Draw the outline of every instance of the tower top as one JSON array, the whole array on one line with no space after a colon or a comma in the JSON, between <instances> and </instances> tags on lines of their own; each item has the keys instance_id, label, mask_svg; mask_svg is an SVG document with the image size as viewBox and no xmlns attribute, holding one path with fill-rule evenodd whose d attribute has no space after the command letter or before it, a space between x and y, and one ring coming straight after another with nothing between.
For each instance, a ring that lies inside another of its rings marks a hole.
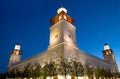
<instances>
[{"instance_id":1,"label":"tower top","mask_svg":"<svg viewBox=\"0 0 120 79\"><path fill-rule=\"evenodd\" d=\"M21 44L17 43L14 48L14 49L19 50L20 50L20 45Z\"/></svg>"},{"instance_id":2,"label":"tower top","mask_svg":"<svg viewBox=\"0 0 120 79\"><path fill-rule=\"evenodd\" d=\"M74 19L70 16L67 14L67 9L63 7L60 7L57 11L57 15L55 16L51 19L50 20L51 24L54 24L58 22L63 19L69 22L69 23L73 23L74 21Z\"/></svg>"},{"instance_id":3,"label":"tower top","mask_svg":"<svg viewBox=\"0 0 120 79\"><path fill-rule=\"evenodd\" d=\"M109 44L105 43L104 46Z\"/></svg>"},{"instance_id":4,"label":"tower top","mask_svg":"<svg viewBox=\"0 0 120 79\"><path fill-rule=\"evenodd\" d=\"M67 9L63 7L61 7L57 10L57 14L58 14L63 11L66 13L67 13Z\"/></svg>"},{"instance_id":5,"label":"tower top","mask_svg":"<svg viewBox=\"0 0 120 79\"><path fill-rule=\"evenodd\" d=\"M106 50L110 49L110 47L106 42L104 45L104 50Z\"/></svg>"},{"instance_id":6,"label":"tower top","mask_svg":"<svg viewBox=\"0 0 120 79\"><path fill-rule=\"evenodd\" d=\"M13 54L21 55L22 53L21 48L20 50L21 47L19 43L16 43L13 50L10 52Z\"/></svg>"}]
</instances>

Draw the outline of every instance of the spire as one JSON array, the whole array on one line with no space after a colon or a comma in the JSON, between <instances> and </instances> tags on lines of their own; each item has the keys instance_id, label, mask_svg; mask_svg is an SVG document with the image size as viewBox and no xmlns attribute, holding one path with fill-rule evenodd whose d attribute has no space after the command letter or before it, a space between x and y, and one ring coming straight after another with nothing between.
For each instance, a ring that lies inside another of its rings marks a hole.
<instances>
[{"instance_id":1,"label":"spire","mask_svg":"<svg viewBox=\"0 0 120 79\"><path fill-rule=\"evenodd\" d=\"M18 43L16 44L15 44L14 48L11 52L9 63L9 65L8 66L15 63L20 61L21 60L21 56L22 52L20 49L20 44Z\"/></svg>"},{"instance_id":2,"label":"spire","mask_svg":"<svg viewBox=\"0 0 120 79\"><path fill-rule=\"evenodd\" d=\"M109 50L110 48L109 44L105 43L104 46L104 50Z\"/></svg>"},{"instance_id":3,"label":"spire","mask_svg":"<svg viewBox=\"0 0 120 79\"><path fill-rule=\"evenodd\" d=\"M20 47L21 49L21 47L19 43L17 43L12 51L12 55L13 54L21 55L22 53Z\"/></svg>"},{"instance_id":4,"label":"spire","mask_svg":"<svg viewBox=\"0 0 120 79\"><path fill-rule=\"evenodd\" d=\"M61 13L63 10L66 14L67 13L67 9L63 7L61 7L57 10L57 14Z\"/></svg>"},{"instance_id":5,"label":"spire","mask_svg":"<svg viewBox=\"0 0 120 79\"><path fill-rule=\"evenodd\" d=\"M74 19L70 16L68 15L67 10L67 9L63 7L60 7L57 11L57 15L55 16L51 19L50 20L51 24L54 24L58 22L63 19L69 22L69 23L73 23L74 21Z\"/></svg>"},{"instance_id":6,"label":"spire","mask_svg":"<svg viewBox=\"0 0 120 79\"><path fill-rule=\"evenodd\" d=\"M20 45L21 44L17 43L14 48L14 49L19 50L20 50Z\"/></svg>"},{"instance_id":7,"label":"spire","mask_svg":"<svg viewBox=\"0 0 120 79\"><path fill-rule=\"evenodd\" d=\"M109 44L105 43L104 46L104 50L102 51L103 53L104 60L112 64L113 64L115 72L116 71L118 71L118 69L115 58L113 50L110 48Z\"/></svg>"}]
</instances>

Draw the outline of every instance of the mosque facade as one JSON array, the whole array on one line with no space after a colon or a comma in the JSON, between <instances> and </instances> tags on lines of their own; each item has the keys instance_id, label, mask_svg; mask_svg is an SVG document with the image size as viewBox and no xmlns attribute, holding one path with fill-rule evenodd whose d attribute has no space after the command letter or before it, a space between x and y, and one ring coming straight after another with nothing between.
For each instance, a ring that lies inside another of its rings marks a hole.
<instances>
[{"instance_id":1,"label":"mosque facade","mask_svg":"<svg viewBox=\"0 0 120 79\"><path fill-rule=\"evenodd\" d=\"M73 60L77 62L81 62L83 65L87 65L86 64L93 67L98 67L103 68L103 67L107 69L107 68L112 70L113 71L118 71L118 69L115 58L113 50L112 50L108 44L105 44L104 46L104 50L102 51L104 59L97 57L85 52L78 48L76 40L76 28L73 24L73 23L75 20L68 14L66 9L63 7L62 7L57 10L57 15L53 17L50 21L51 22L50 31L50 37L48 49L43 52L38 53L38 54L24 60L21 60L22 52L20 48L20 44L16 44L14 49L13 49L11 53L9 62L8 67L9 70L11 70L15 68L19 68L19 69L25 66L26 64L31 63L31 64L36 63L40 63L42 65L46 63L44 62L50 62L48 61L52 60L56 62L62 61L61 60L61 58L67 59L69 61Z\"/></svg>"}]
</instances>

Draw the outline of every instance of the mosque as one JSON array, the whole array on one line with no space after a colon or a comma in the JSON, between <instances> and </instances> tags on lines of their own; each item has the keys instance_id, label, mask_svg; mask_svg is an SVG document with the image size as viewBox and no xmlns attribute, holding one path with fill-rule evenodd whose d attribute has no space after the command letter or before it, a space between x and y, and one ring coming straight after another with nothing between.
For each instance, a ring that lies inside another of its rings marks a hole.
<instances>
[{"instance_id":1,"label":"mosque","mask_svg":"<svg viewBox=\"0 0 120 79\"><path fill-rule=\"evenodd\" d=\"M10 58L8 65L8 69L11 70L15 68L21 68L25 66L26 64L31 63L40 63L42 65L46 63L44 62L50 62L48 61L52 60L56 62L60 62L61 61L61 57L68 60L69 61L73 60L77 62L81 62L83 65L87 65L86 64L93 67L98 67L103 68L103 67L107 69L107 68L112 70L113 71L118 71L118 66L117 66L113 50L112 50L108 44L105 44L104 46L104 50L102 51L104 59L97 57L85 52L78 48L76 41L76 28L73 24L73 23L75 20L67 13L67 9L63 7L60 7L57 11L57 15L50 19L51 24L50 29L50 36L48 49L43 52L38 53L38 54L24 60L21 60L22 53L20 48L20 44L16 44L14 48L11 53Z\"/></svg>"}]
</instances>

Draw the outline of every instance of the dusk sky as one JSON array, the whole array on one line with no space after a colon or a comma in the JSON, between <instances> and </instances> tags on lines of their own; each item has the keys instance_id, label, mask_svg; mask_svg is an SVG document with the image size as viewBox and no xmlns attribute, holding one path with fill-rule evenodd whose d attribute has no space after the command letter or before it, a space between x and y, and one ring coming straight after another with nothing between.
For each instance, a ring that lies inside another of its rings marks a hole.
<instances>
[{"instance_id":1,"label":"dusk sky","mask_svg":"<svg viewBox=\"0 0 120 79\"><path fill-rule=\"evenodd\" d=\"M49 32L50 24L49 20L57 14L57 9L62 6L64 6L67 10L69 15L75 19L75 20L74 24L76 28L76 32L77 44L80 49L91 54L101 58L103 59L103 55L102 52L104 44L107 43L109 44L111 48L114 52L118 66L119 66L120 69L120 0L0 0L0 72L2 72L6 71L11 51L16 43L20 43L22 52L22 60L29 57L46 50L49 45Z\"/></svg>"}]
</instances>

